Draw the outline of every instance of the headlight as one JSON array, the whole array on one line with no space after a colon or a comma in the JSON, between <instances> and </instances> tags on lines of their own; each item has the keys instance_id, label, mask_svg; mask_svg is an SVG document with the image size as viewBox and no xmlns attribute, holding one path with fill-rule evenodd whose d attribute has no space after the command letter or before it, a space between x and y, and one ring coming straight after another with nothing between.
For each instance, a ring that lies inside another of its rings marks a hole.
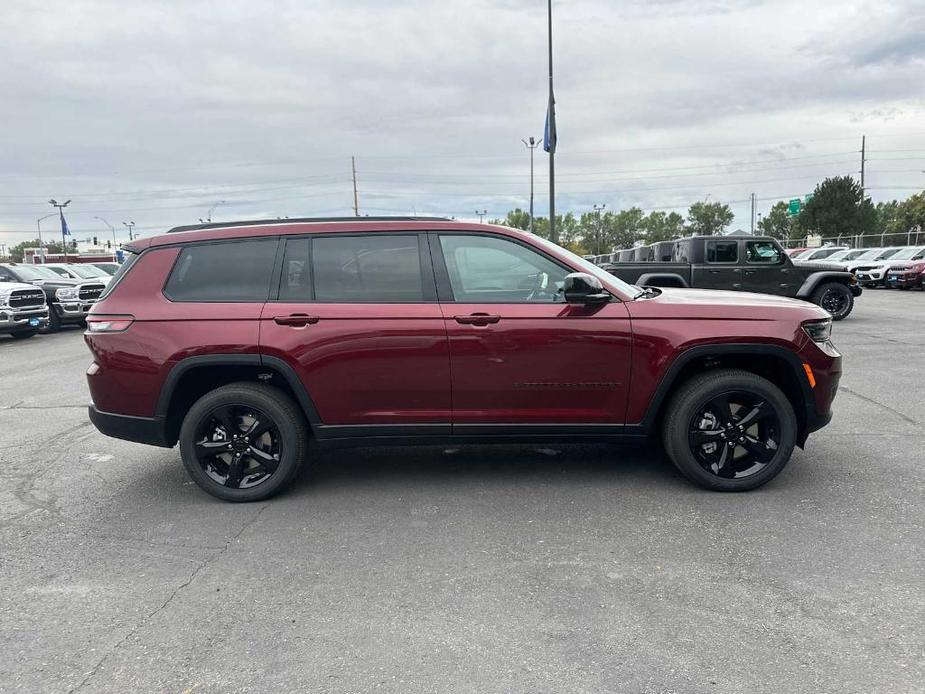
<instances>
[{"instance_id":1,"label":"headlight","mask_svg":"<svg viewBox=\"0 0 925 694\"><path fill-rule=\"evenodd\" d=\"M66 301L71 300L77 300L79 295L79 291L77 287L64 287L56 290L55 295L57 299Z\"/></svg>"},{"instance_id":2,"label":"headlight","mask_svg":"<svg viewBox=\"0 0 925 694\"><path fill-rule=\"evenodd\" d=\"M815 342L820 343L829 342L831 335L832 323L832 319L822 319L824 320L809 321L802 324L803 331Z\"/></svg>"}]
</instances>

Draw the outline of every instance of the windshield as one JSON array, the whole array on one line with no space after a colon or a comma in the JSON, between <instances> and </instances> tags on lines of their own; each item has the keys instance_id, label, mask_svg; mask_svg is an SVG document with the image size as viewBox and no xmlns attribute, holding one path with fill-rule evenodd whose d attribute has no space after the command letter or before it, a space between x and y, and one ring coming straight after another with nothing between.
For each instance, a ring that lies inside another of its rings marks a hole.
<instances>
[{"instance_id":1,"label":"windshield","mask_svg":"<svg viewBox=\"0 0 925 694\"><path fill-rule=\"evenodd\" d=\"M107 274L111 276L115 274L119 267L119 263L96 263L92 266L101 270Z\"/></svg>"},{"instance_id":2,"label":"windshield","mask_svg":"<svg viewBox=\"0 0 925 694\"><path fill-rule=\"evenodd\" d=\"M903 249L892 256L892 259L897 260L902 260L913 259L916 254L923 249L914 247L910 248Z\"/></svg>"},{"instance_id":3,"label":"windshield","mask_svg":"<svg viewBox=\"0 0 925 694\"><path fill-rule=\"evenodd\" d=\"M16 275L27 281L49 279L60 279L60 276L53 272L48 268L37 266L18 265L12 268Z\"/></svg>"},{"instance_id":4,"label":"windshield","mask_svg":"<svg viewBox=\"0 0 925 694\"><path fill-rule=\"evenodd\" d=\"M895 256L902 249L896 248L888 249L882 251L874 257L879 260L891 258Z\"/></svg>"},{"instance_id":5,"label":"windshield","mask_svg":"<svg viewBox=\"0 0 925 694\"><path fill-rule=\"evenodd\" d=\"M883 249L876 248L874 249L870 249L864 252L855 258L858 260L867 260L872 259L879 256L880 253L883 252Z\"/></svg>"},{"instance_id":6,"label":"windshield","mask_svg":"<svg viewBox=\"0 0 925 694\"><path fill-rule=\"evenodd\" d=\"M534 236L533 240L541 246L559 253L565 255L568 260L583 271L596 277L604 282L609 282L617 285L621 291L631 297L636 296L641 290L641 288L629 284L567 249L560 246L538 236Z\"/></svg>"},{"instance_id":7,"label":"windshield","mask_svg":"<svg viewBox=\"0 0 925 694\"><path fill-rule=\"evenodd\" d=\"M90 279L107 276L107 273L95 267L79 265L75 264L76 265L69 265L68 269L79 277L86 279Z\"/></svg>"},{"instance_id":8,"label":"windshield","mask_svg":"<svg viewBox=\"0 0 925 694\"><path fill-rule=\"evenodd\" d=\"M808 259L817 250L813 249L809 249L796 254L794 257L795 260Z\"/></svg>"}]
</instances>

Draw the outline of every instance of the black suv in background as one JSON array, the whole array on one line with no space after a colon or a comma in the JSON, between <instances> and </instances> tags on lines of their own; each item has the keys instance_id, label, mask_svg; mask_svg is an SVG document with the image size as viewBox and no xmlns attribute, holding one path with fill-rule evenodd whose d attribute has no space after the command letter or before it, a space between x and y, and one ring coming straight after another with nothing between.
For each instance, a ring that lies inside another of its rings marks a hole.
<instances>
[{"instance_id":1,"label":"black suv in background","mask_svg":"<svg viewBox=\"0 0 925 694\"><path fill-rule=\"evenodd\" d=\"M0 281L15 282L35 285L43 290L48 308L48 324L46 330L52 333L65 324L83 324L90 309L106 288L102 282L91 280L75 280L62 277L51 270L40 265L9 264L0 264Z\"/></svg>"},{"instance_id":2,"label":"black suv in background","mask_svg":"<svg viewBox=\"0 0 925 694\"><path fill-rule=\"evenodd\" d=\"M600 263L603 268L626 282L642 286L720 289L780 295L809 301L825 309L836 321L846 318L852 310L854 300L862 291L854 275L838 264L827 264L823 261L803 262L792 260L774 238L735 234L727 236L696 236L658 244L658 253L636 253L633 261L621 262L622 253L614 254L616 262Z\"/></svg>"}]
</instances>

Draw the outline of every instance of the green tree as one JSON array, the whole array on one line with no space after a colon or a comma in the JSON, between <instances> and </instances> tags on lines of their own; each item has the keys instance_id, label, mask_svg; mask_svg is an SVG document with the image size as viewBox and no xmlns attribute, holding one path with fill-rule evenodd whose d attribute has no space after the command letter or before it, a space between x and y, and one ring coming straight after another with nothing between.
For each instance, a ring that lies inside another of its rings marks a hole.
<instances>
[{"instance_id":1,"label":"green tree","mask_svg":"<svg viewBox=\"0 0 925 694\"><path fill-rule=\"evenodd\" d=\"M925 190L911 196L898 205L894 218L888 231L894 233L925 232Z\"/></svg>"},{"instance_id":2,"label":"green tree","mask_svg":"<svg viewBox=\"0 0 925 694\"><path fill-rule=\"evenodd\" d=\"M861 235L875 232L877 213L872 203L862 198L862 189L859 183L849 176L828 178L816 186L813 196L805 205L796 220L796 225L801 235L812 234L819 234L824 238L836 237L840 235Z\"/></svg>"},{"instance_id":3,"label":"green tree","mask_svg":"<svg viewBox=\"0 0 925 694\"><path fill-rule=\"evenodd\" d=\"M702 201L694 203L688 210L688 231L695 235L717 235L730 225L734 218L734 214L729 206L723 203Z\"/></svg>"},{"instance_id":4,"label":"green tree","mask_svg":"<svg viewBox=\"0 0 925 694\"><path fill-rule=\"evenodd\" d=\"M782 240L789 238L790 236L792 224L791 218L788 212L789 207L786 202L781 201L776 203L764 218L762 218L758 225L759 232L763 235Z\"/></svg>"},{"instance_id":5,"label":"green tree","mask_svg":"<svg viewBox=\"0 0 925 694\"><path fill-rule=\"evenodd\" d=\"M530 226L530 219L529 212L528 212L518 208L508 212L504 220L492 220L492 223L498 223L513 228L524 230L529 230Z\"/></svg>"},{"instance_id":6,"label":"green tree","mask_svg":"<svg viewBox=\"0 0 925 694\"><path fill-rule=\"evenodd\" d=\"M901 203L896 200L890 201L883 201L876 204L875 209L876 218L875 219L875 227L871 233L878 234L893 232L895 218Z\"/></svg>"},{"instance_id":7,"label":"green tree","mask_svg":"<svg viewBox=\"0 0 925 694\"><path fill-rule=\"evenodd\" d=\"M673 240L684 235L684 220L683 216L675 212L667 213L660 211L655 211L645 217L642 224L645 232L645 241L648 243Z\"/></svg>"}]
</instances>

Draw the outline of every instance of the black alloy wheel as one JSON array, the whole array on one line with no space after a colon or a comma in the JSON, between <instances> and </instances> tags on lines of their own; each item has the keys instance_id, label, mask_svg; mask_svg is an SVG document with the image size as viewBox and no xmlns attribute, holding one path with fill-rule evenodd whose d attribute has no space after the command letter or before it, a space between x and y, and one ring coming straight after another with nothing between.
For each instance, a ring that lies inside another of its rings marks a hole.
<instances>
[{"instance_id":1,"label":"black alloy wheel","mask_svg":"<svg viewBox=\"0 0 925 694\"><path fill-rule=\"evenodd\" d=\"M757 473L772 461L781 444L781 427L779 417L773 406L765 399L752 393L741 391L729 391L712 396L701 405L691 420L688 438L691 452L704 470L719 477L729 479L747 477Z\"/></svg>"},{"instance_id":2,"label":"black alloy wheel","mask_svg":"<svg viewBox=\"0 0 925 694\"><path fill-rule=\"evenodd\" d=\"M179 440L182 460L191 478L206 492L226 501L255 501L268 498L282 489L294 479L308 455L310 432L303 413L287 394L272 386L248 382L239 382L219 387L200 397L187 412L180 431Z\"/></svg>"},{"instance_id":3,"label":"black alloy wheel","mask_svg":"<svg viewBox=\"0 0 925 694\"><path fill-rule=\"evenodd\" d=\"M280 433L276 424L268 414L254 407L239 403L221 405L201 418L196 437L195 448L197 460L204 473L215 482L232 489L247 489L266 482L276 472L281 458L282 448Z\"/></svg>"},{"instance_id":4,"label":"black alloy wheel","mask_svg":"<svg viewBox=\"0 0 925 694\"><path fill-rule=\"evenodd\" d=\"M718 491L745 491L759 487L775 477L789 462L798 434L798 425L793 406L788 398L774 383L754 373L736 369L710 369L680 384L667 406L662 423L662 439L665 450L675 467L688 479L705 488Z\"/></svg>"},{"instance_id":5,"label":"black alloy wheel","mask_svg":"<svg viewBox=\"0 0 925 694\"><path fill-rule=\"evenodd\" d=\"M834 282L830 282L822 285L813 293L812 302L818 305L829 313L835 321L843 320L851 313L854 303L854 296L846 285Z\"/></svg>"}]
</instances>

